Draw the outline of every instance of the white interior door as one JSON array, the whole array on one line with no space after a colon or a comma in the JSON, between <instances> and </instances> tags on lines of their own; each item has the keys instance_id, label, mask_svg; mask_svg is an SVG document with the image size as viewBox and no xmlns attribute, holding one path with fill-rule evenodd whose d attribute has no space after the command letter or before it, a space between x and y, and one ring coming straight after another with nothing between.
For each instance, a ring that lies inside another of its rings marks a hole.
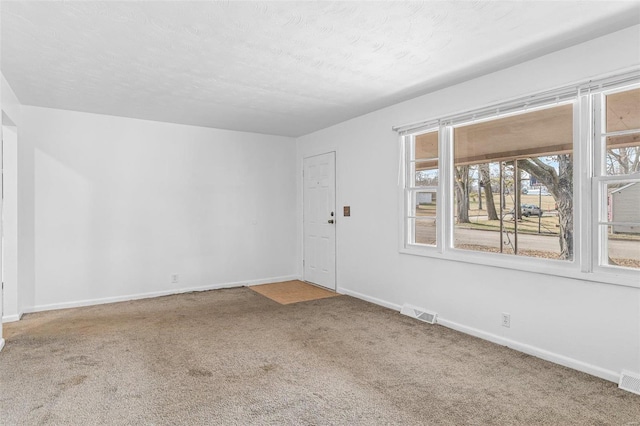
<instances>
[{"instance_id":1,"label":"white interior door","mask_svg":"<svg viewBox=\"0 0 640 426\"><path fill-rule=\"evenodd\" d=\"M335 223L337 215L335 209L335 152L305 158L303 167L304 179L304 190L303 197L304 203L303 222L304 248L304 280L333 290L336 289L336 247L335 243L336 233Z\"/></svg>"}]
</instances>

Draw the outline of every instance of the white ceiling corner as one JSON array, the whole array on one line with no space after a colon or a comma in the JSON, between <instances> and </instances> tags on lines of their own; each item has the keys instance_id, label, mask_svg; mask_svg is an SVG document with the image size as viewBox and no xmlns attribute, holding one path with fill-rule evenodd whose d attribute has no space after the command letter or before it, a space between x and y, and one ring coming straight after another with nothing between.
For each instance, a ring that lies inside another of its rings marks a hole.
<instances>
[{"instance_id":1,"label":"white ceiling corner","mask_svg":"<svg viewBox=\"0 0 640 426\"><path fill-rule=\"evenodd\" d=\"M541 1L301 2L70 1L2 1L2 72L23 104L211 127L292 136L299 136L400 101L609 32L640 22L640 4L636 1Z\"/></svg>"}]
</instances>

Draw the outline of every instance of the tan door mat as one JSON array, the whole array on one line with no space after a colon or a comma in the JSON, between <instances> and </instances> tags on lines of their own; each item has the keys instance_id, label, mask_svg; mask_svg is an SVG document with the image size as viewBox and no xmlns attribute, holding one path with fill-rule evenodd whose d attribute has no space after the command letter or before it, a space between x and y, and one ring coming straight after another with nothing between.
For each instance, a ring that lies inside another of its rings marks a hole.
<instances>
[{"instance_id":1,"label":"tan door mat","mask_svg":"<svg viewBox=\"0 0 640 426\"><path fill-rule=\"evenodd\" d=\"M248 287L256 292L281 304L289 304L332 297L339 296L337 293L314 286L298 280L252 286Z\"/></svg>"}]
</instances>

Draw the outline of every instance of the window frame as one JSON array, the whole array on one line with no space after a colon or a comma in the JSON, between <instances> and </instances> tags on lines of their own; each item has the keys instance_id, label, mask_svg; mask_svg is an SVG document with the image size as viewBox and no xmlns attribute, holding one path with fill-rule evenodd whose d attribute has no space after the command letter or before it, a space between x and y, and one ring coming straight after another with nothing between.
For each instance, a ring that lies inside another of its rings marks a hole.
<instances>
[{"instance_id":1,"label":"window frame","mask_svg":"<svg viewBox=\"0 0 640 426\"><path fill-rule=\"evenodd\" d=\"M598 90L591 93L593 119L592 156L593 161L591 195L592 216L591 233L591 257L590 262L592 272L600 274L614 274L622 278L629 277L638 277L638 270L633 268L607 264L609 238L607 238L606 226L614 223L608 220L603 220L607 215L607 185L619 183L640 183L640 173L619 175L608 175L606 169L606 155L607 149L605 140L608 136L615 135L640 133L640 128L627 131L617 131L607 132L605 127L607 118L606 103L606 96L640 88L640 81L633 83L626 82Z\"/></svg>"},{"instance_id":2,"label":"window frame","mask_svg":"<svg viewBox=\"0 0 640 426\"><path fill-rule=\"evenodd\" d=\"M400 215L401 228L399 246L399 253L465 263L478 264L596 282L640 288L640 270L600 264L600 240L597 231L599 224L599 186L601 182L595 174L598 127L596 116L597 96L604 97L603 93L614 93L619 88L640 86L640 70L633 70L629 73L574 85L490 106L416 124L393 128L400 133L402 151L399 177L402 196ZM574 199L573 260L547 259L499 253L492 253L454 248L453 232L454 186L453 178L454 162L453 132L454 128L470 122L496 119L528 110L551 107L566 100L573 102L573 183ZM409 244L407 212L408 202L405 192L408 177L406 140L417 134L428 133L427 129L438 130L439 142L439 177L436 228L437 241L436 246ZM611 176L603 180L621 180L620 176Z\"/></svg>"},{"instance_id":3,"label":"window frame","mask_svg":"<svg viewBox=\"0 0 640 426\"><path fill-rule=\"evenodd\" d=\"M471 125L525 114L566 105L573 105L572 116L573 114L572 154L573 156L576 145L576 134L575 117L579 112L576 107L577 97L575 99L569 99L562 101L554 101L546 103L542 103L533 108L527 108L523 110L501 114L479 120L469 120L456 123L450 126L450 143L451 171L452 175L455 169L455 140L454 135L457 128L463 127ZM450 217L452 236L449 246L451 250L460 251L464 253L471 252L487 253L490 256L501 254L508 256L511 260L514 256L520 258L524 257L536 259L542 261L553 260L555 259L534 258L536 257L510 254L468 250L455 247L455 219L454 221L455 198L454 193L456 189L452 186L451 191L451 209L448 213ZM574 263L577 255L579 255L576 242L576 234L574 228L574 249L573 258L569 260L555 260L561 264ZM491 162L503 163L509 161L531 158L531 155L520 155L512 158L504 159L500 159ZM574 171L573 181L574 193L577 185L575 172ZM518 236L517 223L514 232L514 237L517 242ZM573 215L576 215L576 208L574 204L573 209ZM453 185L453 174L451 178L452 185ZM575 171L575 158L574 160L574 169ZM520 194L517 195L519 200Z\"/></svg>"},{"instance_id":4,"label":"window frame","mask_svg":"<svg viewBox=\"0 0 640 426\"><path fill-rule=\"evenodd\" d=\"M409 134L402 137L401 147L403 160L401 165L402 185L402 199L401 234L403 237L400 248L402 250L419 251L423 249L442 252L442 239L439 232L438 218L440 218L442 189L440 158L440 128L431 126ZM425 159L415 158L415 140L416 136L434 132L438 133L438 186L415 186L415 169L410 165ZM411 215L413 195L419 192L435 192L437 201L436 206L436 245L415 243L415 232L412 232L416 222L417 216ZM413 227L408 224L413 220Z\"/></svg>"}]
</instances>

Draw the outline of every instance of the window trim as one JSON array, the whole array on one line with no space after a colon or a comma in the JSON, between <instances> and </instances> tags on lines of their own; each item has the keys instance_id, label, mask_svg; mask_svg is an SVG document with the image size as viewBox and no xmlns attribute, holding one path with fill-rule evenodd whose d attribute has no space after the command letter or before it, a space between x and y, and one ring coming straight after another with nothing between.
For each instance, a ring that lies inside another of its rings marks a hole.
<instances>
[{"instance_id":1,"label":"window trim","mask_svg":"<svg viewBox=\"0 0 640 426\"><path fill-rule=\"evenodd\" d=\"M596 96L603 98L603 94L615 93L620 88L640 85L640 69L635 69L627 73L547 92L446 117L393 128L400 134L402 154L400 181L403 202L400 209L401 237L399 243L399 253L457 262L483 265L593 282L640 288L640 271L633 268L599 265L601 242L595 230L600 226L598 186L603 184L596 175L597 137L602 120L596 118ZM453 129L466 123L497 119L529 110L549 107L566 102L573 102L573 144L574 168L573 173L574 203L573 260L544 259L532 257L458 249L453 246L453 205L454 201L453 174ZM407 215L406 188L408 156L407 141L415 135L434 130L439 130L439 175L436 234L437 238L436 246L410 244ZM536 100L535 107L529 108L532 98ZM476 120L476 114L483 116Z\"/></svg>"}]
</instances>

